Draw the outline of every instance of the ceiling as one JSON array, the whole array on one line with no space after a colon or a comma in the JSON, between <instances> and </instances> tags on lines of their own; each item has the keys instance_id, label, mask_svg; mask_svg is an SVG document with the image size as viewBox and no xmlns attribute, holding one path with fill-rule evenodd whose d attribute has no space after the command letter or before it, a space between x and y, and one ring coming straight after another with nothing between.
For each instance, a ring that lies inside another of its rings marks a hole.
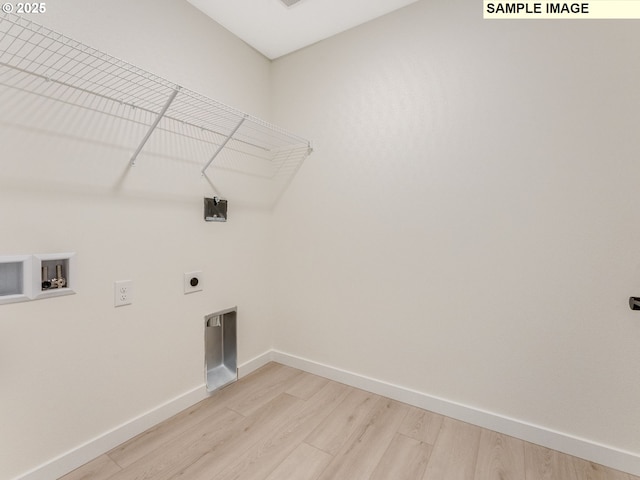
<instances>
[{"instance_id":1,"label":"ceiling","mask_svg":"<svg viewBox=\"0 0 640 480\"><path fill-rule=\"evenodd\" d=\"M188 0L190 3L270 59L274 59L339 33L413 3L418 0L301 0L288 8L281 0Z\"/></svg>"}]
</instances>

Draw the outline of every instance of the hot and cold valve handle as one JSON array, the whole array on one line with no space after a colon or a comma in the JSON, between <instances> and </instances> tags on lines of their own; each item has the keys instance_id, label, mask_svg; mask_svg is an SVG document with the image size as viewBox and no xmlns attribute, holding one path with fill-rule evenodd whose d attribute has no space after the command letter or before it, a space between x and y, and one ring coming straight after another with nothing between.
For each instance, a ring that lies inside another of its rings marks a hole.
<instances>
[{"instance_id":1,"label":"hot and cold valve handle","mask_svg":"<svg viewBox=\"0 0 640 480\"><path fill-rule=\"evenodd\" d=\"M640 310L640 297L630 297L629 300L629 304L631 309L634 310Z\"/></svg>"}]
</instances>

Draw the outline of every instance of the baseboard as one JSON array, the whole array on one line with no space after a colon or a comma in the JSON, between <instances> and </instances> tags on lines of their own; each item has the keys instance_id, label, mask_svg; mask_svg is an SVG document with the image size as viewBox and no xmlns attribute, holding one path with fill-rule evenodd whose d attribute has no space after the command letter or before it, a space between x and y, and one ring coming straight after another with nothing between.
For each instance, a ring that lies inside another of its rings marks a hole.
<instances>
[{"instance_id":1,"label":"baseboard","mask_svg":"<svg viewBox=\"0 0 640 480\"><path fill-rule=\"evenodd\" d=\"M237 368L240 379L267 363L273 361L425 409L572 455L635 475L640 475L640 456L635 454L511 418L416 391L279 351L270 350L246 362ZM124 442L204 399L209 395L203 384L77 447L14 479L19 480L49 480L60 477L110 450Z\"/></svg>"},{"instance_id":2,"label":"baseboard","mask_svg":"<svg viewBox=\"0 0 640 480\"><path fill-rule=\"evenodd\" d=\"M274 350L270 350L246 362L238 367L238 377L241 378L245 376L270 362L274 360Z\"/></svg>"},{"instance_id":3,"label":"baseboard","mask_svg":"<svg viewBox=\"0 0 640 480\"><path fill-rule=\"evenodd\" d=\"M205 384L176 397L153 409L71 450L16 478L15 480L49 480L58 478L112 449L122 443L202 400L207 396Z\"/></svg>"},{"instance_id":4,"label":"baseboard","mask_svg":"<svg viewBox=\"0 0 640 480\"><path fill-rule=\"evenodd\" d=\"M38 467L15 478L14 480L49 480L58 478L64 475L107 452L124 442L130 439L178 413L188 408L209 396L204 384L182 394L147 412L49 461ZM271 350L243 364L238 367L238 374L240 378L248 374L273 360L273 354Z\"/></svg>"},{"instance_id":5,"label":"baseboard","mask_svg":"<svg viewBox=\"0 0 640 480\"><path fill-rule=\"evenodd\" d=\"M640 457L636 454L543 427L505 416L416 391L303 358L278 351L271 351L269 357L273 361L390 398L421 408L511 436L555 450L635 475L640 475Z\"/></svg>"}]
</instances>

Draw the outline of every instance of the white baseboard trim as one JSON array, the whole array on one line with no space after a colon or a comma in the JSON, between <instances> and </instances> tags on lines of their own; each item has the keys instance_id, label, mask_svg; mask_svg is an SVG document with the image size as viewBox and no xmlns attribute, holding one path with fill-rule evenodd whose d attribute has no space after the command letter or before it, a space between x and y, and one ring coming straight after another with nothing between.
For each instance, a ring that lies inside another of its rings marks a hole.
<instances>
[{"instance_id":1,"label":"white baseboard trim","mask_svg":"<svg viewBox=\"0 0 640 480\"><path fill-rule=\"evenodd\" d=\"M272 361L274 361L274 350L270 350L258 356L257 356L241 365L238 368L238 378L242 378L252 372Z\"/></svg>"},{"instance_id":2,"label":"white baseboard trim","mask_svg":"<svg viewBox=\"0 0 640 480\"><path fill-rule=\"evenodd\" d=\"M14 480L49 480L57 478L66 474L84 464L105 453L117 446L207 397L206 387L203 385L176 397L141 415L108 431L93 439L49 461L42 465L15 478Z\"/></svg>"},{"instance_id":3,"label":"white baseboard trim","mask_svg":"<svg viewBox=\"0 0 640 480\"><path fill-rule=\"evenodd\" d=\"M269 356L270 360L292 367L421 408L511 436L555 450L635 475L640 475L640 455L612 447L505 416L416 391L303 358L278 351L272 351Z\"/></svg>"},{"instance_id":4,"label":"white baseboard trim","mask_svg":"<svg viewBox=\"0 0 640 480\"><path fill-rule=\"evenodd\" d=\"M289 366L418 407L572 455L635 475L640 475L640 456L636 454L525 422L416 391L279 351L270 350L238 366L239 379L272 361ZM13 479L15 480L49 480L60 477L112 449L128 440L209 396L204 384L170 400L159 406L51 460L40 466Z\"/></svg>"},{"instance_id":5,"label":"white baseboard trim","mask_svg":"<svg viewBox=\"0 0 640 480\"><path fill-rule=\"evenodd\" d=\"M49 480L58 478L64 475L107 452L126 441L210 396L204 384L180 395L145 413L67 452L13 479L15 480ZM260 355L238 367L238 373L239 379L264 365L272 361L272 350Z\"/></svg>"}]
</instances>

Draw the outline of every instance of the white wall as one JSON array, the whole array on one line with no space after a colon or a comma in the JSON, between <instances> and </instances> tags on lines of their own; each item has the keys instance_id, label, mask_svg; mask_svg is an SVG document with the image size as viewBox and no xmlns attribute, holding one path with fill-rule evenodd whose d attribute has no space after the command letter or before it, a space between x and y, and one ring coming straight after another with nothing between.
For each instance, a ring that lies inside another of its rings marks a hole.
<instances>
[{"instance_id":1,"label":"white wall","mask_svg":"<svg viewBox=\"0 0 640 480\"><path fill-rule=\"evenodd\" d=\"M627 297L640 293L640 224L637 220L639 182L640 60L637 54L640 32L633 21L483 21L480 4L471 7L469 1L421 1L400 11L273 62L273 121L312 137L316 149L277 208L275 218L279 323L276 350L611 447L640 455L640 317L627 306Z\"/></svg>"},{"instance_id":2,"label":"white wall","mask_svg":"<svg viewBox=\"0 0 640 480\"><path fill-rule=\"evenodd\" d=\"M203 384L203 315L238 304L239 312L239 363L243 363L271 348L271 300L264 287L267 280L267 210L245 205L235 192L225 192L230 199L228 224L202 222L202 197L213 193L209 185L200 179L198 163L143 155L135 168L127 170L135 135L112 118L69 110L36 97L0 91L0 255L76 251L78 270L77 295L0 307L0 479L14 478ZM48 2L48 12L33 20L201 93L259 116L268 115L269 61L183 1L168 0L89 2L78 0ZM132 306L113 308L113 281L132 278L136 297ZM206 289L201 293L182 295L182 272L203 269Z\"/></svg>"}]
</instances>

